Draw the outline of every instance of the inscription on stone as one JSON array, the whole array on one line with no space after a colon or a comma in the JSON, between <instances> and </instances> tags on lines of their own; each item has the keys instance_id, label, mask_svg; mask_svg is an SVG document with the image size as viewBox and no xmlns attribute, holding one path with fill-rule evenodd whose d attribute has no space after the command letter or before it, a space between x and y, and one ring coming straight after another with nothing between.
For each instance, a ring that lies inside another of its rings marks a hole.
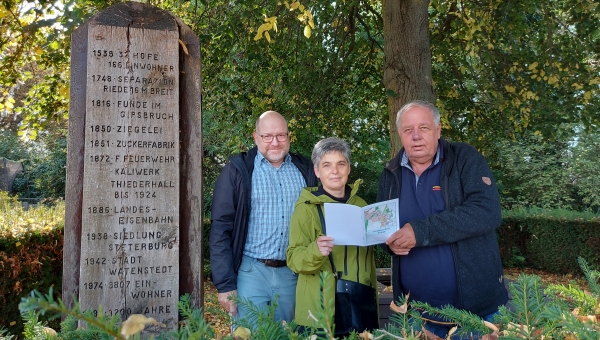
<instances>
[{"instance_id":1,"label":"inscription on stone","mask_svg":"<svg viewBox=\"0 0 600 340\"><path fill-rule=\"evenodd\" d=\"M179 105L178 32L98 25L90 27L88 40L85 135L85 145L79 298L82 309L98 313L101 304L106 315L120 314L123 320L132 314L144 314L173 329L177 326L177 313L179 267Z\"/></svg>"}]
</instances>

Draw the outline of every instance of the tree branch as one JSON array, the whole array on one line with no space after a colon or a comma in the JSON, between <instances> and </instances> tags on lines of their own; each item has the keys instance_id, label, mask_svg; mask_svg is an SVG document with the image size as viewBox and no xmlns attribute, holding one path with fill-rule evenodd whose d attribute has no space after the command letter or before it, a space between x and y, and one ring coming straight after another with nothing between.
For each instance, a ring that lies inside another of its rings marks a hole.
<instances>
[{"instance_id":1,"label":"tree branch","mask_svg":"<svg viewBox=\"0 0 600 340\"><path fill-rule=\"evenodd\" d=\"M458 10L457 5L455 0L450 6L449 11L448 9L448 14L445 19L443 24L441 25L440 29L436 35L431 38L433 38L432 40L436 39L443 40L444 35L443 34L451 30L451 24L457 17L456 15L452 14Z\"/></svg>"},{"instance_id":2,"label":"tree branch","mask_svg":"<svg viewBox=\"0 0 600 340\"><path fill-rule=\"evenodd\" d=\"M356 17L359 22L360 23L361 23L365 30L367 34L368 40L372 42L373 43L371 46L374 44L378 46L381 51L383 51L383 46L380 45L378 41L374 39L370 32L369 28L365 22L364 21L362 17L358 12Z\"/></svg>"}]
</instances>

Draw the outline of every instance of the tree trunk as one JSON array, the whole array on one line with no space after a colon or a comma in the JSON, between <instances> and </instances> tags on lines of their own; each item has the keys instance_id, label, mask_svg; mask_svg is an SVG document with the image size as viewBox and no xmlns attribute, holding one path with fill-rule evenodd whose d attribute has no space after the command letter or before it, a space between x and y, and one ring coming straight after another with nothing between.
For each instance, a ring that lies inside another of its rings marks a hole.
<instances>
[{"instance_id":1,"label":"tree trunk","mask_svg":"<svg viewBox=\"0 0 600 340\"><path fill-rule=\"evenodd\" d=\"M383 73L383 80L388 96L388 111L390 127L390 152L393 157L401 148L401 143L395 122L397 112L404 104L412 100L423 100L435 103L436 98L433 90L432 79L431 53L428 32L428 11L429 1L423 0L383 0L384 44L385 63Z\"/></svg>"}]
</instances>

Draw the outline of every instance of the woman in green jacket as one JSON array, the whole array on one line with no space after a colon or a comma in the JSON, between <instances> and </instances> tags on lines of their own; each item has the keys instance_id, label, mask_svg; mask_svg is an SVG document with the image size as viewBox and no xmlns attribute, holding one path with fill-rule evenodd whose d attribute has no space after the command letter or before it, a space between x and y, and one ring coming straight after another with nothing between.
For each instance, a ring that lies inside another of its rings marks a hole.
<instances>
[{"instance_id":1,"label":"woman in green jacket","mask_svg":"<svg viewBox=\"0 0 600 340\"><path fill-rule=\"evenodd\" d=\"M376 288L377 284L374 257L374 245L370 247L333 245L333 238L324 234L317 207L320 206L323 212L323 202L351 204L362 207L368 204L356 194L362 180L358 180L352 185L347 184L350 167L350 149L345 141L335 138L327 138L318 142L313 149L312 158L315 173L322 184L318 187L309 187L302 190L291 218L289 245L286 252L288 268L299 274L296 290L295 320L300 326L315 327L315 320L308 315L312 315L316 317L321 309L321 295L323 291L330 295L324 297L325 305L335 297L335 279L332 274L325 284L327 288L322 290L320 286L320 272L333 273L329 256L330 252L336 269L341 274L338 278L357 282ZM372 303L377 306L376 297ZM362 328L355 330L362 333ZM338 313L350 311L334 311Z\"/></svg>"}]
</instances>

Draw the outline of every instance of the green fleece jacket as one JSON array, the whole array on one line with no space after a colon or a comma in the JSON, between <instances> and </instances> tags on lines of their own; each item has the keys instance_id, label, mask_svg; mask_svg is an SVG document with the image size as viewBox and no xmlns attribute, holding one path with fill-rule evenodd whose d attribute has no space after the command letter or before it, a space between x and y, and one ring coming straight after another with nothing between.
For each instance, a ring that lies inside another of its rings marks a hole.
<instances>
[{"instance_id":1,"label":"green fleece jacket","mask_svg":"<svg viewBox=\"0 0 600 340\"><path fill-rule=\"evenodd\" d=\"M315 317L321 308L320 271L333 272L328 256L321 255L316 243L316 239L323 234L319 216L316 206L327 202L335 203L335 201L326 195L315 196L313 193L317 191L318 187L309 187L302 190L291 218L289 244L286 252L288 268L299 274L296 291L295 319L298 324L304 326L313 326L314 321L309 316L309 310ZM374 246L365 247L355 246L334 246L332 253L336 269L343 272L341 278L366 284L376 288L377 284L374 256ZM355 195L362 180L357 180L354 185L351 185L352 191L347 203L362 207L367 205L363 199ZM335 282L332 275L329 281L325 283L329 288L324 301L329 301L335 297ZM346 271L344 271L344 257L345 247L347 251Z\"/></svg>"}]
</instances>

